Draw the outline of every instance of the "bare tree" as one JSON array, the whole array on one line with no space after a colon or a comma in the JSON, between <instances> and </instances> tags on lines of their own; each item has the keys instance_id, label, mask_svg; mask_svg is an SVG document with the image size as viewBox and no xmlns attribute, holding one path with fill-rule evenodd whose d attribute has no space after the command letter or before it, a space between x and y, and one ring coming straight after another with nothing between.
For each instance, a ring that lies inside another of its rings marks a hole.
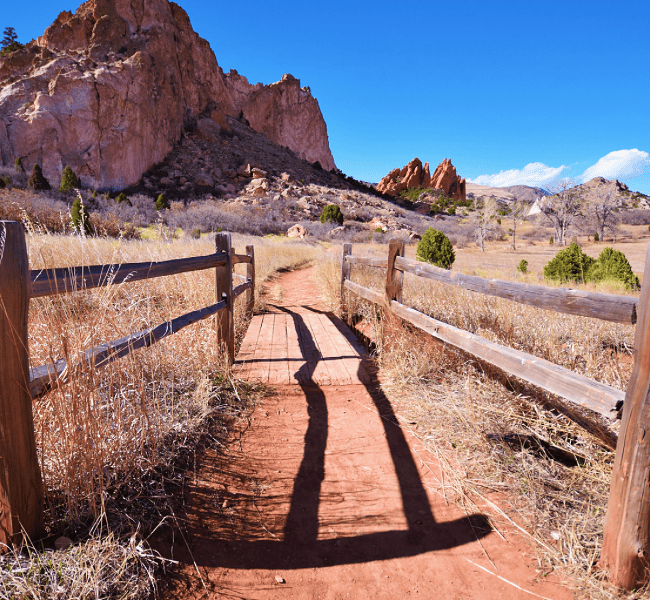
<instances>
[{"instance_id":1,"label":"bare tree","mask_svg":"<svg viewBox=\"0 0 650 600\"><path fill-rule=\"evenodd\" d=\"M616 188L612 187L605 187L596 190L594 195L588 202L587 208L590 219L595 226L600 241L604 241L605 231L610 232L615 240L617 232L616 226L618 219L617 211L618 207Z\"/></svg>"},{"instance_id":2,"label":"bare tree","mask_svg":"<svg viewBox=\"0 0 650 600\"><path fill-rule=\"evenodd\" d=\"M540 209L545 218L555 228L555 242L561 245L566 245L566 239L569 231L576 219L583 216L584 206L584 201L581 190L576 187L576 183L568 179L564 179L550 188L553 194L545 197L538 203Z\"/></svg>"},{"instance_id":3,"label":"bare tree","mask_svg":"<svg viewBox=\"0 0 650 600\"><path fill-rule=\"evenodd\" d=\"M516 233L517 225L518 221L522 219L528 212L530 208L526 202L519 200L515 198L514 202L510 205L510 214L512 218L513 223L512 228L512 241L513 249L516 250Z\"/></svg>"},{"instance_id":4,"label":"bare tree","mask_svg":"<svg viewBox=\"0 0 650 600\"><path fill-rule=\"evenodd\" d=\"M495 217L497 213L497 205L496 200L492 197L479 197L474 202L474 210L470 218L470 225L478 243L483 253L485 251L484 242L494 230L496 226Z\"/></svg>"}]
</instances>

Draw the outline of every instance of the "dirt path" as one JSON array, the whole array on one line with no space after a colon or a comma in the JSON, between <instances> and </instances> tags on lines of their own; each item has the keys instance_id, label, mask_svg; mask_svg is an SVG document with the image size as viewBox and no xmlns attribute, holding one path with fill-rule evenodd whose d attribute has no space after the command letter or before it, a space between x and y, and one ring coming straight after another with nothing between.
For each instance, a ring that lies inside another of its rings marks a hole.
<instances>
[{"instance_id":1,"label":"dirt path","mask_svg":"<svg viewBox=\"0 0 650 600\"><path fill-rule=\"evenodd\" d=\"M163 593L163 598L328 599L350 598L395 599L410 597L468 600L540 598L563 600L572 596L553 576L541 578L531 551L518 536L506 532L505 539L490 529L483 514L468 515L446 502L436 487L436 461L419 442L399 427L395 414L374 376L370 384L341 386L283 385L258 405L239 441L227 449L207 450L196 467L195 478L188 491L189 547L177 538L172 557L182 563L180 574ZM276 305L320 308L317 289L308 269L283 275L277 282L282 292Z\"/></svg>"}]
</instances>

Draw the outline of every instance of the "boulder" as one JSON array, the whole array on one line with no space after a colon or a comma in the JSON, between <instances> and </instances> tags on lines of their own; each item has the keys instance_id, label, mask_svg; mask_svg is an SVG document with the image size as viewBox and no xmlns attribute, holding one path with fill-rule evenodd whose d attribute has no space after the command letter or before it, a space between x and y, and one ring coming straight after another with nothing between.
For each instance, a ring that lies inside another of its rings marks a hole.
<instances>
[{"instance_id":1,"label":"boulder","mask_svg":"<svg viewBox=\"0 0 650 600\"><path fill-rule=\"evenodd\" d=\"M307 234L307 233L304 227L298 224L297 224L288 229L287 233L287 237L292 238L296 238L303 239Z\"/></svg>"},{"instance_id":2,"label":"boulder","mask_svg":"<svg viewBox=\"0 0 650 600\"><path fill-rule=\"evenodd\" d=\"M200 173L195 179L195 184L202 187L212 187L214 184L214 179L210 174L206 173Z\"/></svg>"}]
</instances>

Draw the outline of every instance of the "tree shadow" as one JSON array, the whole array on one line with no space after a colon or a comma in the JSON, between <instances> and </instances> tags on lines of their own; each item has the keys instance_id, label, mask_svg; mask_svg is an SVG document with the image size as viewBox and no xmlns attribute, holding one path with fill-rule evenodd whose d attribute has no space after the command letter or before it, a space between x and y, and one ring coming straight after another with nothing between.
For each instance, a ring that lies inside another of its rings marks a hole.
<instances>
[{"instance_id":1,"label":"tree shadow","mask_svg":"<svg viewBox=\"0 0 650 600\"><path fill-rule=\"evenodd\" d=\"M233 528L233 535L220 537L218 532L212 537L204 530L193 530L194 561L201 566L246 569L295 569L360 563L418 555L427 552L443 550L471 543L487 535L491 530L487 517L480 513L444 522L436 522L422 481L407 441L391 405L374 374L369 372L370 382L364 384L379 414L397 478L407 528L331 539L319 539L319 509L322 485L325 477L325 454L328 437L328 408L324 391L310 379L314 369L305 360L296 374L306 400L309 419L304 439L304 449L299 469L294 479L289 510L281 539L266 530L275 539L261 538L257 534L241 540L260 518L252 512ZM280 310L291 316L299 338L302 356L322 357L300 313L278 306ZM331 313L320 313L326 315L351 343L354 334ZM208 522L215 518L207 504L196 507L197 518ZM287 497L271 497L268 501L280 505ZM239 494L239 499L254 503L255 498ZM343 523L348 515L342 514L338 517ZM303 309L319 312L309 306Z\"/></svg>"}]
</instances>

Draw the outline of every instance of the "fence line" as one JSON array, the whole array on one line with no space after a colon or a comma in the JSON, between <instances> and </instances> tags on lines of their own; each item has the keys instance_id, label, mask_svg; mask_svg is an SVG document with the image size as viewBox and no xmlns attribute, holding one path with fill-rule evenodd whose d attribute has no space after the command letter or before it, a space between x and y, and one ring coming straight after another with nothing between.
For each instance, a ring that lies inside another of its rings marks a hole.
<instances>
[{"instance_id":1,"label":"fence line","mask_svg":"<svg viewBox=\"0 0 650 600\"><path fill-rule=\"evenodd\" d=\"M9 221L0 221L0 381L0 511L0 550L18 542L23 531L34 540L43 533L43 497L42 480L37 458L31 400L41 397L56 386L64 384L76 373L86 368L99 369L139 348L147 347L190 325L213 315L217 315L218 337L225 348L229 364L234 363L234 299L247 292L246 311L251 315L254 304L255 274L254 247L246 246L246 254L237 254L232 250L230 234L218 233L215 238L215 253L211 255L149 263L132 263L38 270L29 271L25 238L21 224ZM158 325L86 350L80 360L70 365L63 358L51 364L29 369L27 324L30 299L205 269L215 268L216 302L209 306L192 311ZM246 263L246 277L237 276L243 283L233 288L233 265Z\"/></svg>"},{"instance_id":2,"label":"fence line","mask_svg":"<svg viewBox=\"0 0 650 600\"><path fill-rule=\"evenodd\" d=\"M350 244L344 244L341 272L342 307L346 307L345 289L368 301L375 303L434 337L438 338L545 390L611 418L617 417L622 409L622 421L618 441L611 433L608 445L616 450L600 564L609 571L609 578L616 585L628 589L647 582L650 562L650 497L648 493L650 466L650 244L647 253L641 297L637 298L526 285L459 274L404 258L404 241L391 239L387 259L353 256ZM468 290L560 312L618 322L636 324L633 371L626 393L529 354L495 343L432 318L402 303L403 272L461 287ZM386 268L386 286L383 294L350 281L352 264ZM607 442L608 435L598 437Z\"/></svg>"}]
</instances>

